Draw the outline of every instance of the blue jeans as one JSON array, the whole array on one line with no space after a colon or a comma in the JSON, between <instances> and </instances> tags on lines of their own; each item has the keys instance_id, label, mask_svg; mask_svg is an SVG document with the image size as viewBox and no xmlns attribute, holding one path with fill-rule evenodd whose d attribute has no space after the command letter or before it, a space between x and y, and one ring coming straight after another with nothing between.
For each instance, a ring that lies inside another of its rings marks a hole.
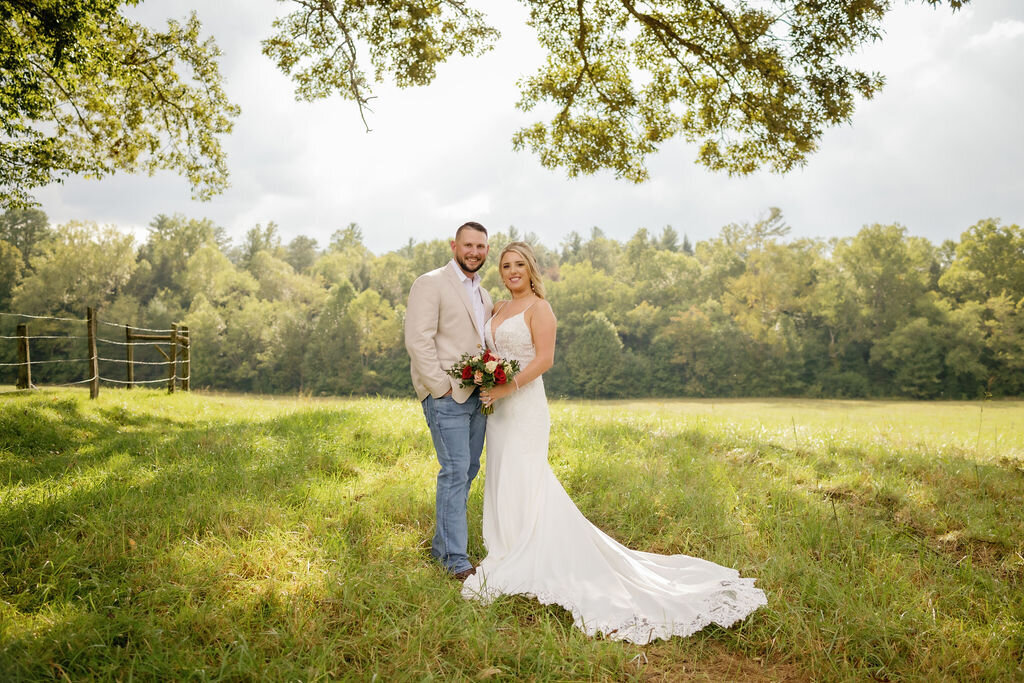
<instances>
[{"instance_id":1,"label":"blue jeans","mask_svg":"<svg viewBox=\"0 0 1024 683\"><path fill-rule=\"evenodd\" d=\"M437 477L436 508L436 530L432 543L432 554L449 572L456 573L472 567L467 554L468 535L467 504L470 486L479 470L487 417L480 413L481 402L478 393L474 392L465 403L459 404L450 395L439 399L429 396L422 403L424 413L432 438L440 467Z\"/></svg>"}]
</instances>

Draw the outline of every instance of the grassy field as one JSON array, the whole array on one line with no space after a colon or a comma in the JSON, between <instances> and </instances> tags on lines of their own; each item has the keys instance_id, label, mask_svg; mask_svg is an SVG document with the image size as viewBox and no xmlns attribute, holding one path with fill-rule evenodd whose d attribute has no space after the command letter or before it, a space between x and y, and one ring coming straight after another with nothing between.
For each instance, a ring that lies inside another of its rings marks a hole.
<instances>
[{"instance_id":1,"label":"grassy field","mask_svg":"<svg viewBox=\"0 0 1024 683\"><path fill-rule=\"evenodd\" d=\"M484 607L467 601L429 559L436 463L421 412L412 400L326 400L107 390L94 402L82 389L0 394L0 680L331 680L335 679L738 680L1020 680L1024 675L1024 402L946 403L811 401L554 402L551 465L583 512L611 535L637 549L701 556L757 578L770 602L741 625L641 647L582 636L563 610L515 597ZM471 554L480 557L481 480L471 496Z\"/></svg>"}]
</instances>

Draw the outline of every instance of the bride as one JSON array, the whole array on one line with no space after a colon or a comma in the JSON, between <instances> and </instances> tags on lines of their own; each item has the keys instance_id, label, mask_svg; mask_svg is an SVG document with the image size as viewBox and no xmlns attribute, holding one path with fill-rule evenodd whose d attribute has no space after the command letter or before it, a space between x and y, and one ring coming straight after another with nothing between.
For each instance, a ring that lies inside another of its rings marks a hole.
<instances>
[{"instance_id":1,"label":"bride","mask_svg":"<svg viewBox=\"0 0 1024 683\"><path fill-rule=\"evenodd\" d=\"M500 253L499 272L512 300L498 303L485 329L487 343L501 358L517 359L522 370L509 382L481 393L481 399L495 411L488 419L483 524L483 533L487 554L475 573L467 577L462 588L462 596L488 602L502 595L519 594L535 597L544 604L557 604L572 612L575 626L591 636L600 633L609 638L643 644L655 639L689 635L713 623L728 627L768 602L751 578L739 578L737 571L686 555L665 556L628 549L591 524L578 510L548 466L549 414L541 375L553 365L556 319L547 300L532 250L526 243L512 242Z\"/></svg>"}]
</instances>

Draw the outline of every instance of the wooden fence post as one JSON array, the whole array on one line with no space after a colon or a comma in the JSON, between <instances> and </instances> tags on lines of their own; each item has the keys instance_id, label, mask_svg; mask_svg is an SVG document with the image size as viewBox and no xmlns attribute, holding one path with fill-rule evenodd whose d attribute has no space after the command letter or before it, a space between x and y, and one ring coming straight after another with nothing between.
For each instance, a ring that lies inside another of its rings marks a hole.
<instances>
[{"instance_id":1,"label":"wooden fence post","mask_svg":"<svg viewBox=\"0 0 1024 683\"><path fill-rule=\"evenodd\" d=\"M87 307L88 344L89 354L89 365L91 373L90 390L90 398L94 399L98 397L99 389L99 381L98 358L96 339L97 323L94 307Z\"/></svg>"},{"instance_id":2,"label":"wooden fence post","mask_svg":"<svg viewBox=\"0 0 1024 683\"><path fill-rule=\"evenodd\" d=\"M187 392L190 391L190 376L191 372L190 363L190 336L188 326L180 326L179 333L183 334L182 355L183 377L181 381L182 390Z\"/></svg>"},{"instance_id":3,"label":"wooden fence post","mask_svg":"<svg viewBox=\"0 0 1024 683\"><path fill-rule=\"evenodd\" d=\"M178 349L177 324L171 324L170 345L169 370L169 376L168 393L174 393L175 389L175 382L177 367Z\"/></svg>"},{"instance_id":4,"label":"wooden fence post","mask_svg":"<svg viewBox=\"0 0 1024 683\"><path fill-rule=\"evenodd\" d=\"M22 323L17 325L19 366L16 388L21 389L29 389L32 387L29 342L27 331L27 324Z\"/></svg>"},{"instance_id":5,"label":"wooden fence post","mask_svg":"<svg viewBox=\"0 0 1024 683\"><path fill-rule=\"evenodd\" d=\"M125 327L127 374L127 383L126 388L129 389L133 388L134 380L134 365L133 361L134 353L134 346L132 336L131 327L127 325Z\"/></svg>"}]
</instances>

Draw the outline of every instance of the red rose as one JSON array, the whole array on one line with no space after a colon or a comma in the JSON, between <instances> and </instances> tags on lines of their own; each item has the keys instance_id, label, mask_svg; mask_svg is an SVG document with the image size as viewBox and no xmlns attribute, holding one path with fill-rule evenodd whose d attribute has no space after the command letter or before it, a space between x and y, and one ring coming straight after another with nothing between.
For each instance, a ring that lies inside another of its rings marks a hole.
<instances>
[{"instance_id":1,"label":"red rose","mask_svg":"<svg viewBox=\"0 0 1024 683\"><path fill-rule=\"evenodd\" d=\"M466 380L473 378L473 371L470 365L466 365L463 369L461 375L461 379Z\"/></svg>"},{"instance_id":2,"label":"red rose","mask_svg":"<svg viewBox=\"0 0 1024 683\"><path fill-rule=\"evenodd\" d=\"M504 384L507 382L507 378L503 368L500 364L495 370L493 374L497 384Z\"/></svg>"},{"instance_id":3,"label":"red rose","mask_svg":"<svg viewBox=\"0 0 1024 683\"><path fill-rule=\"evenodd\" d=\"M484 354L482 359L485 363L489 361L496 360L497 360L490 352L488 349Z\"/></svg>"}]
</instances>

